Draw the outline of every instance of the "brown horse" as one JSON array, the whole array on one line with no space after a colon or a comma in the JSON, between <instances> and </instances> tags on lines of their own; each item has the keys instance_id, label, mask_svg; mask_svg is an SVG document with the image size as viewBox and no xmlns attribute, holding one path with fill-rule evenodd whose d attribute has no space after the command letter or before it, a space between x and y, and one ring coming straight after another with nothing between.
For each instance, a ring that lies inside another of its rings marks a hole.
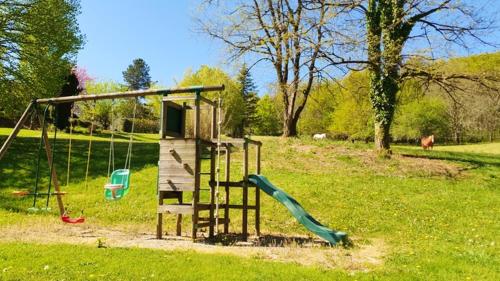
<instances>
[{"instance_id":1,"label":"brown horse","mask_svg":"<svg viewBox=\"0 0 500 281\"><path fill-rule=\"evenodd\" d=\"M431 135L427 137L422 137L421 140L421 145L424 150L432 149L434 144L434 135Z\"/></svg>"}]
</instances>

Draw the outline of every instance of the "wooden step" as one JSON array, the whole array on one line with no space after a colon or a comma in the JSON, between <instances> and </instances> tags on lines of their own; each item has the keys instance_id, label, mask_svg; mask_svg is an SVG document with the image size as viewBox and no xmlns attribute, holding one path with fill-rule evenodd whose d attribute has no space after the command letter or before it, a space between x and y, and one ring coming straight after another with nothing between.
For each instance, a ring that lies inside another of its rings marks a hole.
<instances>
[{"instance_id":1,"label":"wooden step","mask_svg":"<svg viewBox=\"0 0 500 281\"><path fill-rule=\"evenodd\" d=\"M180 214L192 214L194 213L193 208L191 203L186 203L184 204L169 204L159 205L157 209L157 213L161 213ZM198 205L198 210L200 211L207 210L211 209L209 205Z\"/></svg>"},{"instance_id":2,"label":"wooden step","mask_svg":"<svg viewBox=\"0 0 500 281\"><path fill-rule=\"evenodd\" d=\"M212 226L216 226L215 219L211 221L205 220L197 224L197 228L202 228ZM225 223L225 220L223 218L219 218L219 225L221 225Z\"/></svg>"},{"instance_id":3,"label":"wooden step","mask_svg":"<svg viewBox=\"0 0 500 281\"><path fill-rule=\"evenodd\" d=\"M161 213L180 214L193 214L193 208L191 204L172 204L170 205L159 205L157 209L157 213Z\"/></svg>"}]
</instances>

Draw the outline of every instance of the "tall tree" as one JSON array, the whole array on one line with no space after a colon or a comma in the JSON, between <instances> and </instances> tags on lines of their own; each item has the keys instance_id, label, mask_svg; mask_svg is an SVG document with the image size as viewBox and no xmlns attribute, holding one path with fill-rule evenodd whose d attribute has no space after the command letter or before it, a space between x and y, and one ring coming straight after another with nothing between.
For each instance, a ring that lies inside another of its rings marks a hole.
<instances>
[{"instance_id":1,"label":"tall tree","mask_svg":"<svg viewBox=\"0 0 500 281\"><path fill-rule=\"evenodd\" d=\"M245 56L256 63L265 61L271 64L274 70L280 96L285 109L283 113L283 136L297 136L297 123L306 105L314 82L323 75L328 75L329 66L345 62L336 55L336 51L343 46L336 45L336 37L342 37L342 30L334 30L337 17L346 8L336 5L330 5L332 1L322 0L313 1L291 0L281 0L275 1L263 0L241 1L208 1L207 15L200 19L200 24L203 31L212 37L225 43L230 48L231 54L228 60L234 60Z\"/></svg>"},{"instance_id":2,"label":"tall tree","mask_svg":"<svg viewBox=\"0 0 500 281\"><path fill-rule=\"evenodd\" d=\"M151 78L149 72L150 68L146 62L142 58L138 58L133 60L132 64L128 66L126 70L122 73L124 79L130 90L135 90L148 89L151 85Z\"/></svg>"},{"instance_id":3,"label":"tall tree","mask_svg":"<svg viewBox=\"0 0 500 281\"><path fill-rule=\"evenodd\" d=\"M216 85L225 84L225 90L221 92L208 92L203 95L215 101L220 96L222 100L222 133L232 136L238 135L238 129L242 122L244 110L244 102L242 97L239 92L238 82L222 70L218 68L203 65L194 72L188 70L177 86L184 87L195 85ZM202 123L202 134L204 134L203 130L206 130L206 135L209 136L209 126L204 126ZM206 110L205 113L209 113ZM190 130L193 128L187 128Z\"/></svg>"},{"instance_id":4,"label":"tall tree","mask_svg":"<svg viewBox=\"0 0 500 281\"><path fill-rule=\"evenodd\" d=\"M413 64L406 58L417 56L417 53L408 53L416 50L415 46L408 46L408 42L424 39L433 55L439 55L436 42L445 42L449 49L451 44L466 48L472 38L484 43L478 36L478 31L488 28L488 24L476 16L474 7L466 5L463 1L443 0L375 0L359 1L355 0L351 3L356 3L363 12L366 20L366 32L368 67L370 75L370 97L375 115L375 149L382 152L390 150L390 130L394 115L396 104L396 96L404 80L419 77L436 83L444 87L453 87L454 80L467 77L460 74L449 76L436 73L420 64ZM418 55L418 57L426 58L426 56ZM477 78L469 77L474 80Z\"/></svg>"},{"instance_id":5,"label":"tall tree","mask_svg":"<svg viewBox=\"0 0 500 281\"><path fill-rule=\"evenodd\" d=\"M49 97L57 95L74 63L77 52L83 44L83 37L80 32L76 18L80 11L79 0L27 0L23 1L5 0L0 2L0 115L10 118L22 110L28 101L36 97Z\"/></svg>"},{"instance_id":6,"label":"tall tree","mask_svg":"<svg viewBox=\"0 0 500 281\"><path fill-rule=\"evenodd\" d=\"M257 103L259 99L256 91L256 87L251 75L250 71L247 65L243 64L238 75L237 80L239 84L239 90L244 102L244 110L243 119L238 132L239 137L242 137L244 134L251 133L251 129L253 124L256 120L256 109Z\"/></svg>"}]
</instances>

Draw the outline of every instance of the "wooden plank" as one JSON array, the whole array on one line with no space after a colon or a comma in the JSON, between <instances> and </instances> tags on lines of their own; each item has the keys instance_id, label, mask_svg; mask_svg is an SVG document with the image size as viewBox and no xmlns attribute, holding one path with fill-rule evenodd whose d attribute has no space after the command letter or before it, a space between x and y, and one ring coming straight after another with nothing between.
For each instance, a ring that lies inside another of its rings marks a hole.
<instances>
[{"instance_id":1,"label":"wooden plank","mask_svg":"<svg viewBox=\"0 0 500 281\"><path fill-rule=\"evenodd\" d=\"M23 113L22 115L16 124L13 130L7 138L4 143L0 149L0 160L1 160L7 151L10 145L16 137L19 132L26 121L28 119L29 115L32 111L33 107L36 104L33 102L31 102Z\"/></svg>"},{"instance_id":2,"label":"wooden plank","mask_svg":"<svg viewBox=\"0 0 500 281\"><path fill-rule=\"evenodd\" d=\"M248 145L246 142L243 147L243 155L244 153L243 160L243 196L242 201L243 205L242 214L242 237L244 241L246 241L248 236L248 157Z\"/></svg>"},{"instance_id":3,"label":"wooden plank","mask_svg":"<svg viewBox=\"0 0 500 281\"><path fill-rule=\"evenodd\" d=\"M229 204L221 204L220 206L224 208L233 209L238 209L242 210L244 207L243 205ZM247 205L246 209L253 210L257 207L252 205Z\"/></svg>"},{"instance_id":4,"label":"wooden plank","mask_svg":"<svg viewBox=\"0 0 500 281\"><path fill-rule=\"evenodd\" d=\"M210 154L211 157L210 162L210 180L211 182L215 181L216 157L215 151L216 153L215 147L211 147ZM210 192L210 209L209 216L212 221L215 221L215 215L214 217L215 209L214 211L215 205L215 187L211 185ZM211 224L209 230L209 236L211 239L214 235L214 224Z\"/></svg>"},{"instance_id":5,"label":"wooden plank","mask_svg":"<svg viewBox=\"0 0 500 281\"><path fill-rule=\"evenodd\" d=\"M160 147L168 146L177 147L181 147L193 145L194 146L196 145L196 141L193 139L161 139L160 142Z\"/></svg>"},{"instance_id":6,"label":"wooden plank","mask_svg":"<svg viewBox=\"0 0 500 281\"><path fill-rule=\"evenodd\" d=\"M189 171L189 173L194 174L194 170L191 170L195 167L194 158L192 161L178 162L175 160L160 160L158 164L161 171L162 170L166 170L173 169L173 170L177 169Z\"/></svg>"},{"instance_id":7,"label":"wooden plank","mask_svg":"<svg viewBox=\"0 0 500 281\"><path fill-rule=\"evenodd\" d=\"M255 207L256 205L255 212L255 225L256 235L260 237L260 188L256 187L255 190ZM260 162L261 156L261 146L257 146L256 149L256 173L258 176L261 172L261 166Z\"/></svg>"},{"instance_id":8,"label":"wooden plank","mask_svg":"<svg viewBox=\"0 0 500 281\"><path fill-rule=\"evenodd\" d=\"M195 147L184 150L179 150L173 149L173 151L172 152L168 151L160 151L159 155L160 159L160 160L167 159L189 159L194 160L195 154Z\"/></svg>"},{"instance_id":9,"label":"wooden plank","mask_svg":"<svg viewBox=\"0 0 500 281\"><path fill-rule=\"evenodd\" d=\"M162 239L163 229L162 231L163 223L163 215L161 212L157 212L157 227L156 238L158 239ZM162 192L158 192L158 206L162 206L163 204L163 196Z\"/></svg>"},{"instance_id":10,"label":"wooden plank","mask_svg":"<svg viewBox=\"0 0 500 281\"><path fill-rule=\"evenodd\" d=\"M228 205L230 201L230 188L229 184L230 180L230 157L231 153L229 149L226 151L225 162L225 184L219 183L223 186L225 186L225 204L224 211L225 209L224 216L225 221L224 226L224 233L228 235L229 229L229 209Z\"/></svg>"},{"instance_id":11,"label":"wooden plank","mask_svg":"<svg viewBox=\"0 0 500 281\"><path fill-rule=\"evenodd\" d=\"M213 107L217 106L216 105L216 102L213 101L205 97L200 95L199 97L201 101Z\"/></svg>"},{"instance_id":12,"label":"wooden plank","mask_svg":"<svg viewBox=\"0 0 500 281\"><path fill-rule=\"evenodd\" d=\"M179 183L193 183L194 185L194 177L193 175L183 176L175 176L168 174L160 174L159 177L159 183L163 184L164 183L174 183L172 184Z\"/></svg>"},{"instance_id":13,"label":"wooden plank","mask_svg":"<svg viewBox=\"0 0 500 281\"><path fill-rule=\"evenodd\" d=\"M162 98L162 101L183 101L194 100L197 98L193 96L167 96Z\"/></svg>"},{"instance_id":14,"label":"wooden plank","mask_svg":"<svg viewBox=\"0 0 500 281\"><path fill-rule=\"evenodd\" d=\"M179 154L177 155L182 156L185 154L189 155L195 153L195 146L163 146L165 147L161 147L160 150L159 154L169 154L173 155L174 154Z\"/></svg>"},{"instance_id":15,"label":"wooden plank","mask_svg":"<svg viewBox=\"0 0 500 281\"><path fill-rule=\"evenodd\" d=\"M211 109L212 120L211 121L211 139L216 139L217 137L217 113L216 106L212 106Z\"/></svg>"},{"instance_id":16,"label":"wooden plank","mask_svg":"<svg viewBox=\"0 0 500 281\"><path fill-rule=\"evenodd\" d=\"M178 214L177 216L176 227L176 234L177 236L181 236L182 232L182 214ZM183 193L178 193L178 202L181 206L183 203Z\"/></svg>"},{"instance_id":17,"label":"wooden plank","mask_svg":"<svg viewBox=\"0 0 500 281\"><path fill-rule=\"evenodd\" d=\"M228 146L241 146L247 143L259 146L263 145L262 144L262 142L254 140L247 138L233 138L229 140L222 140L222 143ZM214 142L218 141L216 139L212 139L213 143Z\"/></svg>"},{"instance_id":18,"label":"wooden plank","mask_svg":"<svg viewBox=\"0 0 500 281\"><path fill-rule=\"evenodd\" d=\"M189 184L187 183L175 183L171 184L165 183L159 183L158 185L158 189L161 191L194 191L195 188L194 183Z\"/></svg>"},{"instance_id":19,"label":"wooden plank","mask_svg":"<svg viewBox=\"0 0 500 281\"><path fill-rule=\"evenodd\" d=\"M173 152L167 151L161 151L159 154L159 160L175 160L179 162L183 160L187 160L191 161L195 160L195 147L191 149L186 151L176 151L174 150Z\"/></svg>"},{"instance_id":20,"label":"wooden plank","mask_svg":"<svg viewBox=\"0 0 500 281\"><path fill-rule=\"evenodd\" d=\"M179 176L186 177L190 176L193 177L194 175L194 171L187 169L183 166L179 166L177 167L173 166L166 169L165 168L161 170L159 174L161 174L167 176L171 176L175 177Z\"/></svg>"},{"instance_id":21,"label":"wooden plank","mask_svg":"<svg viewBox=\"0 0 500 281\"><path fill-rule=\"evenodd\" d=\"M232 187L241 188L244 186L244 182L242 181L235 182L233 181L228 182L224 181L220 181L220 185L223 186L228 185L226 186ZM248 181L247 186L248 188L255 187L255 185L249 182ZM209 180L209 185L214 185L214 187L216 183L215 181L211 182Z\"/></svg>"},{"instance_id":22,"label":"wooden plank","mask_svg":"<svg viewBox=\"0 0 500 281\"><path fill-rule=\"evenodd\" d=\"M159 205L156 212L161 213L180 214L193 214L193 208L191 204L173 204L169 205Z\"/></svg>"},{"instance_id":23,"label":"wooden plank","mask_svg":"<svg viewBox=\"0 0 500 281\"><path fill-rule=\"evenodd\" d=\"M179 154L173 155L169 153L167 154L160 154L159 156L159 160L162 161L167 161L176 162L180 164L185 164L183 163L190 164L194 164L195 159L196 161L196 157L194 154L188 155L177 155Z\"/></svg>"},{"instance_id":24,"label":"wooden plank","mask_svg":"<svg viewBox=\"0 0 500 281\"><path fill-rule=\"evenodd\" d=\"M194 212L192 218L192 239L195 240L197 236L197 227L199 214L198 213L199 206L198 206L200 198L199 194L200 184L200 176L199 174L201 170L201 147L200 143L201 137L200 131L201 133L200 123L201 125L200 114L200 92L196 92L195 106L194 129L194 137L196 140L196 153L195 170L194 168L195 176L195 188L194 188L192 204Z\"/></svg>"},{"instance_id":25,"label":"wooden plank","mask_svg":"<svg viewBox=\"0 0 500 281\"><path fill-rule=\"evenodd\" d=\"M52 165L52 149L51 147L49 138L46 130L42 130L42 136L45 147L46 154L49 166L49 168L53 166L51 176L53 185L56 192L56 197L58 205L60 216L63 216L65 213L65 209L61 194L60 186L58 181L56 169L55 165ZM44 124L42 122L44 117L40 114L38 114L38 116L40 124Z\"/></svg>"},{"instance_id":26,"label":"wooden plank","mask_svg":"<svg viewBox=\"0 0 500 281\"><path fill-rule=\"evenodd\" d=\"M195 146L196 148L195 144L183 145L178 144L174 145L170 144L164 144L160 146L160 153L166 153L170 151L172 149L181 151L182 150L189 150L193 152L194 152Z\"/></svg>"}]
</instances>

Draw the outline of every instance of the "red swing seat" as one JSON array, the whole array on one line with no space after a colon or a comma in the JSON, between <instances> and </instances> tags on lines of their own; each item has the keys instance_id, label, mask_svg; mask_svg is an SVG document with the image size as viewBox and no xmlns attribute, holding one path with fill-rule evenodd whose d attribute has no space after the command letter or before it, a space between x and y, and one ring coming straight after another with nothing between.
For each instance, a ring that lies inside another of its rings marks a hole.
<instances>
[{"instance_id":1,"label":"red swing seat","mask_svg":"<svg viewBox=\"0 0 500 281\"><path fill-rule=\"evenodd\" d=\"M65 223L72 224L76 224L83 223L85 222L85 218L82 216L81 216L77 218L72 218L69 216L65 214L61 216L61 220Z\"/></svg>"}]
</instances>

